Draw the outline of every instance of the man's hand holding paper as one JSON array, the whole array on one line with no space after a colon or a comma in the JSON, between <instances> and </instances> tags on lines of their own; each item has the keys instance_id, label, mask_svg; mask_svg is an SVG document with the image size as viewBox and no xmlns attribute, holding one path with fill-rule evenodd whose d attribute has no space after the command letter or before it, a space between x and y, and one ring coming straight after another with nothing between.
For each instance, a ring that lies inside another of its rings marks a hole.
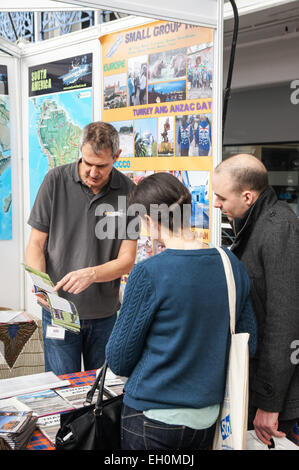
<instances>
[{"instance_id":1,"label":"man's hand holding paper","mask_svg":"<svg viewBox=\"0 0 299 470\"><path fill-rule=\"evenodd\" d=\"M66 275L57 283L55 287L55 291L58 291L61 287L65 291L70 292L68 293L78 294L89 287L93 283L95 282L95 267L88 267L71 272Z\"/></svg>"}]
</instances>

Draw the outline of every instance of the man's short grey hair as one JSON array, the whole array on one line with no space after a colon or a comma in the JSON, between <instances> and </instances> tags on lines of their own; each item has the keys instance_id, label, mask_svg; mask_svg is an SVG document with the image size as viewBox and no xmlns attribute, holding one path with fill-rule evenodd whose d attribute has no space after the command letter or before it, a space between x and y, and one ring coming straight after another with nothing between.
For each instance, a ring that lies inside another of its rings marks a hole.
<instances>
[{"instance_id":1,"label":"man's short grey hair","mask_svg":"<svg viewBox=\"0 0 299 470\"><path fill-rule=\"evenodd\" d=\"M96 154L98 154L101 150L106 149L111 149L113 157L115 157L119 150L119 138L118 131L111 124L101 121L93 122L85 126L82 131L80 142L80 152L83 145L89 143Z\"/></svg>"}]
</instances>

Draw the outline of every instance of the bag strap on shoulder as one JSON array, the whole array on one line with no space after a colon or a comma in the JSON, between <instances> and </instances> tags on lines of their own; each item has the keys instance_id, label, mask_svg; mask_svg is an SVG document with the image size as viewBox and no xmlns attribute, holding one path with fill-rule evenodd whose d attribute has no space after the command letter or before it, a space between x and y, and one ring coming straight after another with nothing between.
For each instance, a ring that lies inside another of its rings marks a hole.
<instances>
[{"instance_id":1,"label":"bag strap on shoulder","mask_svg":"<svg viewBox=\"0 0 299 470\"><path fill-rule=\"evenodd\" d=\"M231 263L228 256L223 249L219 247L215 247L218 251L221 257L223 264L226 278L228 294L229 305L230 317L230 328L231 334L235 334L235 325L236 317L235 313L236 307L236 290L235 281L232 268Z\"/></svg>"}]
</instances>

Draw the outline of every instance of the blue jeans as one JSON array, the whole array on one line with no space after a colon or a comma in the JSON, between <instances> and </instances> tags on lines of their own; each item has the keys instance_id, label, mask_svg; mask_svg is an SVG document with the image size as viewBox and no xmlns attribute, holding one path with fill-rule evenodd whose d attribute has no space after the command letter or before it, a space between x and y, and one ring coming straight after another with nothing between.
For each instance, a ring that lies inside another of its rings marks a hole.
<instances>
[{"instance_id":1,"label":"blue jeans","mask_svg":"<svg viewBox=\"0 0 299 470\"><path fill-rule=\"evenodd\" d=\"M81 329L79 334L65 330L65 340L46 338L46 330L48 325L51 325L51 315L46 309L42 309L42 321L44 345L45 367L45 371L52 371L57 375L61 375L81 371L82 355L85 370L99 369L105 361L105 349L116 319L116 314L107 318L91 320L80 320Z\"/></svg>"},{"instance_id":2,"label":"blue jeans","mask_svg":"<svg viewBox=\"0 0 299 470\"><path fill-rule=\"evenodd\" d=\"M142 411L138 411L123 404L121 420L121 450L204 450L211 448L215 429L215 424L209 428L200 430L196 430L180 425L171 425L150 419L143 415Z\"/></svg>"}]
</instances>

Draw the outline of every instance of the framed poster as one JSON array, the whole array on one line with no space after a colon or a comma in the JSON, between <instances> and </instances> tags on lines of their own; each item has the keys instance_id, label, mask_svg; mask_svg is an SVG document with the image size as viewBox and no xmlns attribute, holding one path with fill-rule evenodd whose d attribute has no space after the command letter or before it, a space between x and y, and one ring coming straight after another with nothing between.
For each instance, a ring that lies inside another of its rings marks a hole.
<instances>
[{"instance_id":1,"label":"framed poster","mask_svg":"<svg viewBox=\"0 0 299 470\"><path fill-rule=\"evenodd\" d=\"M92 121L92 53L78 56L35 66L29 68L29 160L30 194L30 206L32 206L41 183L48 170L60 165L71 163L79 157L79 144L82 128Z\"/></svg>"},{"instance_id":2,"label":"framed poster","mask_svg":"<svg viewBox=\"0 0 299 470\"><path fill-rule=\"evenodd\" d=\"M188 187L192 195L192 228L206 241L210 240L210 221L211 199L210 174L213 167L212 130L213 52L213 29L204 27L164 21L158 21L100 37L102 48L103 82L102 93L103 108L102 112L103 120L114 125L119 130L122 153L114 166L136 180L149 173L163 171L172 172Z\"/></svg>"}]
</instances>

